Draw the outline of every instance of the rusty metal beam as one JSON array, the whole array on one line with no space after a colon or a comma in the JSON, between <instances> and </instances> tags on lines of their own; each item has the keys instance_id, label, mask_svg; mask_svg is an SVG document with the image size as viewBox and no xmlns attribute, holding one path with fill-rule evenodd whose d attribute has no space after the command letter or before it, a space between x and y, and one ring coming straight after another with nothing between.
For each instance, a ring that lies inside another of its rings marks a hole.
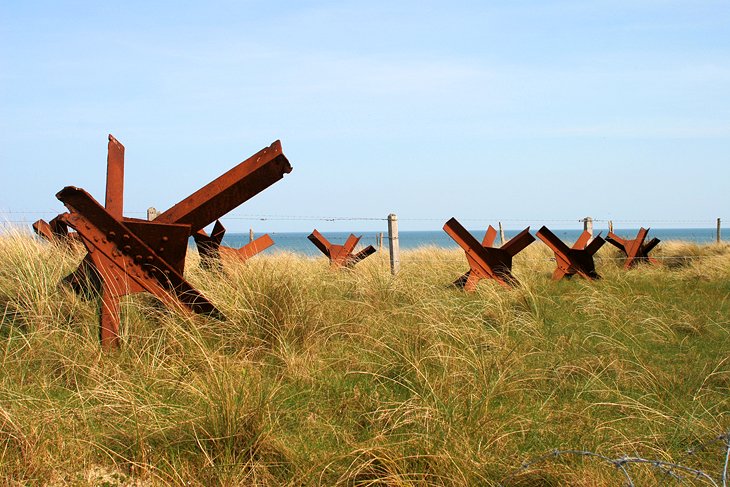
<instances>
[{"instance_id":1,"label":"rusty metal beam","mask_svg":"<svg viewBox=\"0 0 730 487\"><path fill-rule=\"evenodd\" d=\"M162 223L176 223L189 224L193 233L205 227L281 179L286 174L291 172L292 168L287 159L282 152L281 143L277 140L270 146L260 151L158 216L155 220Z\"/></svg>"},{"instance_id":2,"label":"rusty metal beam","mask_svg":"<svg viewBox=\"0 0 730 487\"><path fill-rule=\"evenodd\" d=\"M152 222L123 217L124 175L124 146L109 134L105 203L103 207L81 188L65 187L57 196L70 211L55 218L49 223L40 220L34 224L34 230L46 238L77 237L89 251L77 269L64 279L78 292L96 291L101 294L100 333L104 348L119 346L119 298L126 294L147 291L169 305L224 318L222 314L199 292L192 287L183 277L188 238L194 235L203 252L218 258L221 250L233 252L238 258L247 258L274 244L267 234L239 250L220 246L225 230L218 220L211 236L205 235L203 228L283 177L291 168L278 141L254 155L169 209ZM77 229L75 233L68 233L68 226Z\"/></svg>"},{"instance_id":3,"label":"rusty metal beam","mask_svg":"<svg viewBox=\"0 0 730 487\"><path fill-rule=\"evenodd\" d=\"M202 268L209 269L221 269L220 258L220 251L221 243L226 231L219 219L217 219L210 236L202 229L193 235L200 257L200 262Z\"/></svg>"},{"instance_id":4,"label":"rusty metal beam","mask_svg":"<svg viewBox=\"0 0 730 487\"><path fill-rule=\"evenodd\" d=\"M124 174L124 157L125 147L109 133L108 138L107 173L106 178L106 186L105 207L109 213L117 219L121 219L123 215Z\"/></svg>"},{"instance_id":5,"label":"rusty metal beam","mask_svg":"<svg viewBox=\"0 0 730 487\"><path fill-rule=\"evenodd\" d=\"M482 247L488 247L490 248L494 246L494 242L497 236L497 231L490 225L489 225L484 237L482 241Z\"/></svg>"},{"instance_id":6,"label":"rusty metal beam","mask_svg":"<svg viewBox=\"0 0 730 487\"><path fill-rule=\"evenodd\" d=\"M78 240L78 235L74 232L69 232L68 227L62 219L56 216L50 222L40 219L33 223L32 228L37 235L48 241L61 241L70 245L72 241Z\"/></svg>"},{"instance_id":7,"label":"rusty metal beam","mask_svg":"<svg viewBox=\"0 0 730 487\"><path fill-rule=\"evenodd\" d=\"M318 230L314 229L312 233L307 237L324 255L330 258L330 249L331 245L329 242Z\"/></svg>"},{"instance_id":8,"label":"rusty metal beam","mask_svg":"<svg viewBox=\"0 0 730 487\"><path fill-rule=\"evenodd\" d=\"M123 269L126 264L133 270L141 271L129 275L134 278L158 283L160 287L173 293L180 301L194 312L216 316L222 316L218 310L200 293L191 286L171 265L124 224L113 217L86 192L80 188L66 187L56 195L72 213L66 216L65 221L77 230L83 229L84 233L79 232L85 243L102 250L103 254L111 258L117 266Z\"/></svg>"},{"instance_id":9,"label":"rusty metal beam","mask_svg":"<svg viewBox=\"0 0 730 487\"><path fill-rule=\"evenodd\" d=\"M49 223L42 219L40 219L32 224L32 228L37 235L49 241L53 240L55 237L54 233Z\"/></svg>"},{"instance_id":10,"label":"rusty metal beam","mask_svg":"<svg viewBox=\"0 0 730 487\"><path fill-rule=\"evenodd\" d=\"M155 221L124 219L123 223L127 227L153 250L157 255L163 259L180 275L184 274L185 259L188 247L189 225L179 224L161 224Z\"/></svg>"},{"instance_id":11,"label":"rusty metal beam","mask_svg":"<svg viewBox=\"0 0 730 487\"><path fill-rule=\"evenodd\" d=\"M481 271L488 277L500 281L495 272L495 268L501 266L501 263L494 253L488 253L484 248L455 218L452 218L445 223L443 230L464 250L468 258L475 258Z\"/></svg>"},{"instance_id":12,"label":"rusty metal beam","mask_svg":"<svg viewBox=\"0 0 730 487\"><path fill-rule=\"evenodd\" d=\"M501 249L507 252L513 257L536 240L529 231L530 227L528 227L506 242L501 247ZM495 230L490 224L490 229ZM494 233L496 236L496 229Z\"/></svg>"},{"instance_id":13,"label":"rusty metal beam","mask_svg":"<svg viewBox=\"0 0 730 487\"><path fill-rule=\"evenodd\" d=\"M584 249L591 239L593 235L587 231L583 231L571 248L574 249Z\"/></svg>"},{"instance_id":14,"label":"rusty metal beam","mask_svg":"<svg viewBox=\"0 0 730 487\"><path fill-rule=\"evenodd\" d=\"M474 291L479 280L484 279L493 279L506 288L518 284L516 279L511 272L513 257L536 239L529 232L529 227L507 242L500 248L494 248L493 244L497 235L496 230L490 225L481 244L453 217L444 224L444 230L465 252L470 267L469 271L454 281L454 285L462 288L467 291Z\"/></svg>"},{"instance_id":15,"label":"rusty metal beam","mask_svg":"<svg viewBox=\"0 0 730 487\"><path fill-rule=\"evenodd\" d=\"M348 265L352 266L376 252L376 249L371 245L369 245L350 258Z\"/></svg>"},{"instance_id":16,"label":"rusty metal beam","mask_svg":"<svg viewBox=\"0 0 730 487\"><path fill-rule=\"evenodd\" d=\"M605 240L598 235L586 245L590 238L590 233L585 231L581 234L571 249L546 227L544 225L537 233L537 237L541 239L554 253L556 261L556 268L552 275L553 280L557 280L577 274L589 280L599 279L600 275L596 272L593 257L596 252L605 244Z\"/></svg>"},{"instance_id":17,"label":"rusty metal beam","mask_svg":"<svg viewBox=\"0 0 730 487\"><path fill-rule=\"evenodd\" d=\"M213 268L218 269L223 268L219 258L223 256L234 258L244 262L255 255L272 246L274 242L268 234L265 234L251 242L237 249L221 245L225 233L225 229L220 221L216 222L210 237L202 230L193 235L201 257L201 266L209 269Z\"/></svg>"},{"instance_id":18,"label":"rusty metal beam","mask_svg":"<svg viewBox=\"0 0 730 487\"><path fill-rule=\"evenodd\" d=\"M660 264L657 260L649 256L649 252L661 241L655 237L648 242L644 243L650 229L644 229L642 226L634 239L624 239L609 231L606 241L618 248L626 255L626 259L623 263L625 270L635 266L641 262L648 262L654 264Z\"/></svg>"},{"instance_id":19,"label":"rusty metal beam","mask_svg":"<svg viewBox=\"0 0 730 487\"><path fill-rule=\"evenodd\" d=\"M352 234L348 236L348 237L344 245L331 244L329 247L331 262L339 266L351 266L352 252L361 238Z\"/></svg>"},{"instance_id":20,"label":"rusty metal beam","mask_svg":"<svg viewBox=\"0 0 730 487\"><path fill-rule=\"evenodd\" d=\"M236 258L244 262L259 253L274 245L274 242L268 234L264 234L251 242L238 249L227 247L221 247L220 250L223 255Z\"/></svg>"},{"instance_id":21,"label":"rusty metal beam","mask_svg":"<svg viewBox=\"0 0 730 487\"><path fill-rule=\"evenodd\" d=\"M332 267L352 267L362 260L376 252L375 248L371 245L358 252L357 254L353 254L354 250L361 238L354 235L350 234L344 245L331 244L322 234L315 229L307 238L329 259Z\"/></svg>"},{"instance_id":22,"label":"rusty metal beam","mask_svg":"<svg viewBox=\"0 0 730 487\"><path fill-rule=\"evenodd\" d=\"M195 289L162 257L124 223L118 220L81 188L66 187L55 196L71 211L63 216L63 220L78 232L102 283L101 337L103 346L107 348L119 345L118 331L119 327L118 298L126 294L147 291L169 306L177 307L181 304L192 312L207 314L223 320L223 315L200 292ZM189 227L184 232L189 235Z\"/></svg>"}]
</instances>

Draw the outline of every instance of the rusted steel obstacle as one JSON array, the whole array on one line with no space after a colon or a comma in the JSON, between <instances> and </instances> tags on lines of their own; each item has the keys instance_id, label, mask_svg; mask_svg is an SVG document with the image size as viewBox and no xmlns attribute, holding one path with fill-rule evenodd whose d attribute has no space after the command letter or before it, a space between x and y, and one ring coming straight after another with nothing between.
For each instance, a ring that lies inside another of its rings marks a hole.
<instances>
[{"instance_id":1,"label":"rusted steel obstacle","mask_svg":"<svg viewBox=\"0 0 730 487\"><path fill-rule=\"evenodd\" d=\"M641 227L635 239L623 239L612 232L608 233L606 240L609 243L620 249L626 256L624 263L624 268L628 269L636 265L641 262L648 262L654 264L660 264L657 260L648 255L651 250L661 241L657 238L653 238L649 241L644 243L649 230Z\"/></svg>"},{"instance_id":2,"label":"rusted steel obstacle","mask_svg":"<svg viewBox=\"0 0 730 487\"><path fill-rule=\"evenodd\" d=\"M332 267L352 267L362 260L376 252L374 247L371 244L354 255L353 252L361 238L351 234L346 241L344 245L332 244L319 232L315 229L307 238L325 255L329 258Z\"/></svg>"},{"instance_id":3,"label":"rusted steel obstacle","mask_svg":"<svg viewBox=\"0 0 730 487\"><path fill-rule=\"evenodd\" d=\"M467 291L474 291L480 279L495 279L501 286L508 287L516 285L518 280L511 274L512 258L536 239L529 233L529 227L524 230L498 248L492 247L498 232L490 225L481 244L454 218L450 218L443 227L444 231L464 250L470 267L469 271L457 279L453 284Z\"/></svg>"},{"instance_id":4,"label":"rusted steel obstacle","mask_svg":"<svg viewBox=\"0 0 730 487\"><path fill-rule=\"evenodd\" d=\"M194 240L198 249L201 260L201 267L208 269L218 269L221 267L220 258L224 256L238 259L244 262L255 255L274 245L274 242L267 233L238 249L220 245L226 230L218 219L210 235L201 229L193 235Z\"/></svg>"},{"instance_id":5,"label":"rusted steel obstacle","mask_svg":"<svg viewBox=\"0 0 730 487\"><path fill-rule=\"evenodd\" d=\"M147 291L168 305L221 318L222 314L198 291L193 288L182 276L182 268L187 240L188 224L151 224L143 227L119 220L81 188L66 187L55 196L71 211L63 215L64 221L78 232L89 253L85 259L87 263L79 268L83 274L88 274L91 266L101 285L101 304L100 335L102 346L106 348L119 346L119 298L125 295Z\"/></svg>"},{"instance_id":6,"label":"rusted steel obstacle","mask_svg":"<svg viewBox=\"0 0 730 487\"><path fill-rule=\"evenodd\" d=\"M210 235L209 235L202 229L195 233L193 237L200 256L200 266L208 269L220 267L220 248L223 237L225 233L225 229L220 221L221 220L217 220Z\"/></svg>"},{"instance_id":7,"label":"rusted steel obstacle","mask_svg":"<svg viewBox=\"0 0 730 487\"><path fill-rule=\"evenodd\" d=\"M184 267L188 238L197 234L205 227L279 180L292 169L282 150L279 140L257 153L150 221L123 217L124 146L109 135L107 166L106 197L104 207L82 189L68 186L55 195L70 211L58 216L58 227L56 232L51 224L37 226L43 236L50 227L51 235L62 234L64 225L75 229L88 252L78 269L65 279L78 291L91 286L98 287L101 293L100 332L101 343L104 348L118 347L120 343L119 328L119 298L125 295L147 291L169 306L222 318L222 313L183 278ZM218 251L224 230L219 221L210 237Z\"/></svg>"},{"instance_id":8,"label":"rusted steel obstacle","mask_svg":"<svg viewBox=\"0 0 730 487\"><path fill-rule=\"evenodd\" d=\"M78 234L74 232L69 233L68 226L59 215L48 222L42 219L39 220L32 224L32 227L35 233L47 240L52 241L58 240L68 242L78 239Z\"/></svg>"},{"instance_id":9,"label":"rusted steel obstacle","mask_svg":"<svg viewBox=\"0 0 730 487\"><path fill-rule=\"evenodd\" d=\"M599 279L600 275L596 272L593 257L596 252L604 245L605 240L598 235L592 241L590 232L584 231L571 248L570 248L546 227L544 226L537 232L537 236L554 252L557 266L552 276L552 280L559 280L565 277L570 277L576 274L590 280L595 279Z\"/></svg>"}]
</instances>

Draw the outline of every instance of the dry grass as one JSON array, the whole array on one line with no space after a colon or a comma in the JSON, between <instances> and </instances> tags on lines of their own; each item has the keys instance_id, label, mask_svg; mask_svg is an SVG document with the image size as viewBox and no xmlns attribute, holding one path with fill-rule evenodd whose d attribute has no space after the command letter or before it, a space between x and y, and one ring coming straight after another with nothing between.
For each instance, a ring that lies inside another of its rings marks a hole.
<instances>
[{"instance_id":1,"label":"dry grass","mask_svg":"<svg viewBox=\"0 0 730 487\"><path fill-rule=\"evenodd\" d=\"M687 457L685 451L730 429L730 247L663 243L656 253L666 265L623 272L613 249L601 249L596 265L604 280L551 282L551 254L537 242L517 257L514 270L523 285L511 291L483 281L472 295L447 285L467 269L463 252L428 248L403 253L401 274L390 277L385 256L375 254L351 271L331 271L324 260L283 253L254 258L245 265L227 261L222 274L198 270L195 254L189 258L187 277L229 317L225 322L168 311L143 294L128 298L123 305L123 348L115 353L101 354L97 339L97 303L80 298L58 283L79 261L84 253L35 241L25 234L11 234L0 237L0 478L8 485L496 485L528 459L555 448L581 448L614 457L629 454L681 462L717 475L723 463L717 443ZM614 468L584 458L559 458L522 470L508 480L509 485L618 485L622 478ZM651 467L633 467L637 483L666 484L672 480Z\"/></svg>"}]
</instances>

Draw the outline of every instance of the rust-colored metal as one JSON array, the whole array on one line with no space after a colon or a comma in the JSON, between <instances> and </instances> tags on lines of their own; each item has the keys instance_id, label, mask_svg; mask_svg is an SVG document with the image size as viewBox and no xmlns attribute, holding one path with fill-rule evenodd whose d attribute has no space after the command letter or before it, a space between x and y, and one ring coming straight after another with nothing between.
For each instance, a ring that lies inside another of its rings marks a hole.
<instances>
[{"instance_id":1,"label":"rust-colored metal","mask_svg":"<svg viewBox=\"0 0 730 487\"><path fill-rule=\"evenodd\" d=\"M182 223L191 225L192 234L205 227L281 179L286 174L291 172L292 168L282 152L281 143L277 140L270 146L260 151L158 216L154 221L164 223Z\"/></svg>"},{"instance_id":2,"label":"rust-colored metal","mask_svg":"<svg viewBox=\"0 0 730 487\"><path fill-rule=\"evenodd\" d=\"M32 224L32 228L37 235L47 240L52 241L56 237L49 223L42 219L40 219Z\"/></svg>"},{"instance_id":3,"label":"rust-colored metal","mask_svg":"<svg viewBox=\"0 0 730 487\"><path fill-rule=\"evenodd\" d=\"M76 234L89 251L79 267L64 280L78 292L97 291L101 292L100 335L103 348L119 347L119 298L123 295L140 292L149 292L168 305L223 318L221 313L183 278L186 251L189 237L194 237L207 263L211 263L223 249L246 258L274 243L267 235L240 249L229 249L220 245L225 229L217 219L277 181L292 169L278 141L235 167L151 221L123 217L124 146L109 134L105 207L101 205L82 189L68 186L55 196L70 210L47 223L41 220L32 226L38 234L50 239ZM215 220L216 225L210 237L201 229ZM75 229L77 233L69 234L68 227Z\"/></svg>"},{"instance_id":4,"label":"rust-colored metal","mask_svg":"<svg viewBox=\"0 0 730 487\"><path fill-rule=\"evenodd\" d=\"M649 256L649 252L661 241L657 238L653 238L649 241L645 243L644 242L648 234L649 229L645 229L641 227L635 239L623 239L611 231L607 235L606 241L618 248L627 256L624 262L624 268L628 269L635 266L641 262L648 262L652 264L659 264L659 261Z\"/></svg>"},{"instance_id":5,"label":"rust-colored metal","mask_svg":"<svg viewBox=\"0 0 730 487\"><path fill-rule=\"evenodd\" d=\"M565 277L570 277L576 274L590 280L599 279L600 275L596 272L593 257L596 252L604 245L605 240L598 235L592 241L590 232L585 231L580 235L578 239L571 248L570 248L552 232L547 227L543 226L537 233L537 237L541 239L554 253L557 265L552 277L553 280L559 280Z\"/></svg>"},{"instance_id":6,"label":"rust-colored metal","mask_svg":"<svg viewBox=\"0 0 730 487\"><path fill-rule=\"evenodd\" d=\"M59 216L55 216L50 222L40 219L33 223L32 227L35 233L41 237L49 241L54 241L59 240L68 243L79 238L75 232L69 232L68 227L64 221Z\"/></svg>"},{"instance_id":7,"label":"rust-colored metal","mask_svg":"<svg viewBox=\"0 0 730 487\"><path fill-rule=\"evenodd\" d=\"M354 255L353 252L361 238L351 234L343 245L332 244L319 232L315 229L307 238L325 255L329 258L332 267L352 267L362 260L376 252L374 247L371 244Z\"/></svg>"},{"instance_id":8,"label":"rust-colored metal","mask_svg":"<svg viewBox=\"0 0 730 487\"><path fill-rule=\"evenodd\" d=\"M110 214L119 220L123 217L123 200L124 178L124 157L125 147L115 138L109 133L108 138L107 173L106 180L106 186L105 207Z\"/></svg>"},{"instance_id":9,"label":"rust-colored metal","mask_svg":"<svg viewBox=\"0 0 730 487\"><path fill-rule=\"evenodd\" d=\"M225 229L219 219L217 220L210 236L202 229L197 231L193 236L195 242L200 256L200 266L206 269L220 269L220 253L219 251L223 237L225 233Z\"/></svg>"},{"instance_id":10,"label":"rust-colored metal","mask_svg":"<svg viewBox=\"0 0 730 487\"><path fill-rule=\"evenodd\" d=\"M450 218L443 227L444 231L464 250L470 269L453 283L467 291L471 292L475 290L480 279L495 279L501 286L508 287L515 286L518 282L511 272L512 266L512 260L515 255L532 243L536 239L529 232L529 227L524 230L498 248L493 247L497 232L490 224L481 244L454 218Z\"/></svg>"},{"instance_id":11,"label":"rust-colored metal","mask_svg":"<svg viewBox=\"0 0 730 487\"><path fill-rule=\"evenodd\" d=\"M224 255L231 258L235 258L244 262L255 255L272 246L275 243L267 233L238 249L221 245L226 230L218 219L210 236L204 230L200 230L193 235L201 258L201 267L208 269L221 269L220 257Z\"/></svg>"},{"instance_id":12,"label":"rust-colored metal","mask_svg":"<svg viewBox=\"0 0 730 487\"><path fill-rule=\"evenodd\" d=\"M244 262L259 253L274 245L274 242L268 234L265 234L259 237L238 249L224 246L220 246L220 253L227 257L239 259Z\"/></svg>"},{"instance_id":13,"label":"rust-colored metal","mask_svg":"<svg viewBox=\"0 0 730 487\"><path fill-rule=\"evenodd\" d=\"M55 196L71 211L63 216L65 222L79 233L102 284L101 337L102 346L106 348L119 346L119 297L144 291L149 292L168 305L214 316L220 318L224 317L200 292L196 290L162 257L124 223L116 218L81 188L66 187ZM182 227L185 233L189 233L188 225L167 224L167 228Z\"/></svg>"}]
</instances>

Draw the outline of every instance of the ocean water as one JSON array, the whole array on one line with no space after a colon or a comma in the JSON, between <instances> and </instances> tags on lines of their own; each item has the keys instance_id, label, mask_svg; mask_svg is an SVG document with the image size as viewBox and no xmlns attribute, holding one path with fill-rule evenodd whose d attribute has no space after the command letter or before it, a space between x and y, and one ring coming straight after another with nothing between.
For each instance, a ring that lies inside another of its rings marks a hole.
<instances>
[{"instance_id":1,"label":"ocean water","mask_svg":"<svg viewBox=\"0 0 730 487\"><path fill-rule=\"evenodd\" d=\"M400 248L404 250L427 246L434 246L446 248L457 248L456 243L443 231L399 231ZM269 232L275 244L264 252L272 253L278 250L289 251L313 256L321 254L307 238L308 232ZM679 240L700 243L710 243L716 240L716 229L712 228L651 229L646 240L656 237L663 241L670 240ZM224 236L223 245L239 248L249 242L249 234L230 233ZM567 244L572 244L583 231L576 229L551 230ZM377 240L378 232L352 232L356 235L362 235L359 246L372 245L377 248ZM351 232L328 232L323 234L331 243L342 245ZM622 237L634 238L639 229L615 229L614 233ZM471 230L473 235L481 242L485 229L480 230ZM519 232L506 230L505 236L508 240ZM385 232L383 246L387 248L387 234ZM604 237L607 232L603 231Z\"/></svg>"}]
</instances>

